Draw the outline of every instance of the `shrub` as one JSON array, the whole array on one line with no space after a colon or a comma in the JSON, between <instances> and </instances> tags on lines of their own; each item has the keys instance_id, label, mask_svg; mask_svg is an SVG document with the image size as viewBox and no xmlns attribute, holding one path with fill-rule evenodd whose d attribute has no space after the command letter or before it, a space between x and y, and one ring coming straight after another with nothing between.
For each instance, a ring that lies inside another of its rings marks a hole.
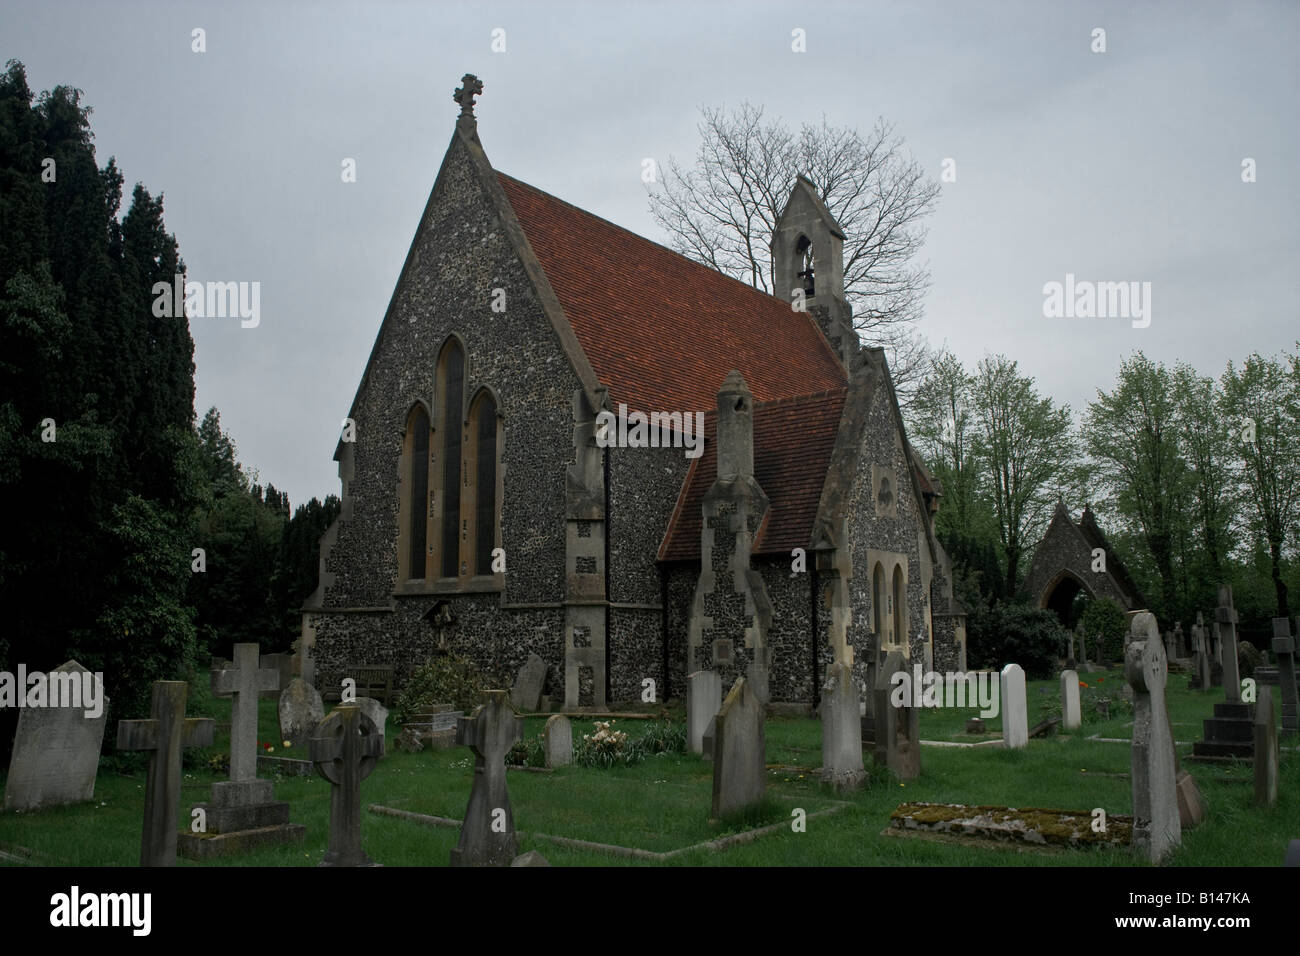
<instances>
[{"instance_id":1,"label":"shrub","mask_svg":"<svg viewBox=\"0 0 1300 956\"><path fill-rule=\"evenodd\" d=\"M1066 635L1054 613L1025 605L997 604L990 608L978 608L967 618L968 650L968 666L974 669L1000 670L1007 663L1018 663L1030 679L1047 679L1054 675Z\"/></svg>"},{"instance_id":2,"label":"shrub","mask_svg":"<svg viewBox=\"0 0 1300 956\"><path fill-rule=\"evenodd\" d=\"M395 705L395 722L404 723L436 704L451 703L457 709L469 712L483 702L483 694L487 687L475 664L467 658L453 655L433 657L415 670L402 688Z\"/></svg>"},{"instance_id":3,"label":"shrub","mask_svg":"<svg viewBox=\"0 0 1300 956\"><path fill-rule=\"evenodd\" d=\"M514 744L505 756L504 761L507 765L535 767L545 767L545 753L543 735L539 734L531 738L524 738Z\"/></svg>"},{"instance_id":4,"label":"shrub","mask_svg":"<svg viewBox=\"0 0 1300 956\"><path fill-rule=\"evenodd\" d=\"M617 765L633 765L644 761L645 751L641 746L629 745L628 736L625 732L611 728L613 721L594 721L595 733L583 735L580 743L575 743L574 754L574 763L582 766L608 768Z\"/></svg>"},{"instance_id":5,"label":"shrub","mask_svg":"<svg viewBox=\"0 0 1300 956\"><path fill-rule=\"evenodd\" d=\"M1088 602L1080 618L1090 651L1090 655L1095 655L1097 635L1102 635L1104 659L1115 662L1124 661L1124 642L1128 627L1127 617L1123 609L1114 601L1108 598L1099 598Z\"/></svg>"}]
</instances>

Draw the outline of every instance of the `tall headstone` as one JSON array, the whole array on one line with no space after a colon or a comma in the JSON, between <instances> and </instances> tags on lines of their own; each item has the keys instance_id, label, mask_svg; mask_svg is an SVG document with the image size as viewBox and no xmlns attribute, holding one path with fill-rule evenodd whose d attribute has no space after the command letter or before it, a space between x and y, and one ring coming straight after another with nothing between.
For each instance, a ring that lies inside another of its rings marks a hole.
<instances>
[{"instance_id":1,"label":"tall headstone","mask_svg":"<svg viewBox=\"0 0 1300 956\"><path fill-rule=\"evenodd\" d=\"M215 724L211 718L184 718L188 686L184 681L157 681L152 686L151 715L149 719L119 721L116 748L129 751L150 751L146 783L141 846L141 866L174 866L176 859L178 807L179 808L183 748L212 746Z\"/></svg>"},{"instance_id":2,"label":"tall headstone","mask_svg":"<svg viewBox=\"0 0 1300 956\"><path fill-rule=\"evenodd\" d=\"M1026 746L1028 741L1027 706L1025 674L1019 664L1011 663L1004 667L1000 675L1000 704L1002 712L1002 722L1004 747L1008 749L1018 749Z\"/></svg>"},{"instance_id":3,"label":"tall headstone","mask_svg":"<svg viewBox=\"0 0 1300 956\"><path fill-rule=\"evenodd\" d=\"M1095 646L1095 656L1096 654L1095 664L1099 667L1103 667L1105 662L1104 659L1104 648L1105 642L1102 634L1099 633L1094 636Z\"/></svg>"},{"instance_id":4,"label":"tall headstone","mask_svg":"<svg viewBox=\"0 0 1300 956\"><path fill-rule=\"evenodd\" d=\"M715 726L712 818L718 818L762 801L765 795L766 775L765 707L756 690L750 687L746 677L737 678L718 712Z\"/></svg>"},{"instance_id":5,"label":"tall headstone","mask_svg":"<svg viewBox=\"0 0 1300 956\"><path fill-rule=\"evenodd\" d=\"M573 760L573 745L572 726L567 717L558 714L549 717L545 725L543 735L546 767L555 768L572 764Z\"/></svg>"},{"instance_id":6,"label":"tall headstone","mask_svg":"<svg viewBox=\"0 0 1300 956\"><path fill-rule=\"evenodd\" d=\"M829 668L820 706L823 731L822 754L822 780L831 784L836 790L851 789L860 786L865 776L862 755L862 744L858 687L852 677L851 667L841 663L835 663Z\"/></svg>"},{"instance_id":7,"label":"tall headstone","mask_svg":"<svg viewBox=\"0 0 1300 956\"><path fill-rule=\"evenodd\" d=\"M310 742L310 755L317 771L331 784L329 846L319 866L326 867L377 866L365 853L361 844L361 809L360 784L373 770L385 747L384 735L362 708L353 703L339 705L318 725Z\"/></svg>"},{"instance_id":8,"label":"tall headstone","mask_svg":"<svg viewBox=\"0 0 1300 956\"><path fill-rule=\"evenodd\" d=\"M58 701L65 706L25 707L20 711L4 796L4 809L8 811L34 809L93 800L95 781L107 717L108 700L97 677L72 659L45 676L52 701L56 684L69 692L59 691ZM17 687L17 694L27 694L28 687ZM90 706L90 700L96 701L97 709Z\"/></svg>"},{"instance_id":9,"label":"tall headstone","mask_svg":"<svg viewBox=\"0 0 1300 956\"><path fill-rule=\"evenodd\" d=\"M1131 750L1131 773L1133 812L1133 844L1135 849L1151 862L1160 862L1181 843L1181 827L1176 788L1175 752L1165 700L1168 666L1154 615L1143 612L1134 616L1131 627L1132 638L1126 649L1125 676L1134 693L1134 720Z\"/></svg>"},{"instance_id":10,"label":"tall headstone","mask_svg":"<svg viewBox=\"0 0 1300 956\"><path fill-rule=\"evenodd\" d=\"M1259 686L1254 722L1254 801L1256 806L1273 807L1277 804L1278 788L1279 745L1276 721L1272 701L1272 688L1268 686Z\"/></svg>"},{"instance_id":11,"label":"tall headstone","mask_svg":"<svg viewBox=\"0 0 1300 956\"><path fill-rule=\"evenodd\" d=\"M1174 635L1174 643L1178 651L1177 657L1184 658L1189 656L1186 640L1181 621L1175 622Z\"/></svg>"},{"instance_id":12,"label":"tall headstone","mask_svg":"<svg viewBox=\"0 0 1300 956\"><path fill-rule=\"evenodd\" d=\"M312 685L299 677L290 681L289 687L281 693L278 710L281 739L290 741L293 746L306 746L318 723L325 717L323 702L319 693Z\"/></svg>"},{"instance_id":13,"label":"tall headstone","mask_svg":"<svg viewBox=\"0 0 1300 956\"><path fill-rule=\"evenodd\" d=\"M1064 670L1060 677L1063 720L1063 730L1070 730L1079 729L1081 725L1080 684L1077 672L1073 670Z\"/></svg>"},{"instance_id":14,"label":"tall headstone","mask_svg":"<svg viewBox=\"0 0 1300 956\"><path fill-rule=\"evenodd\" d=\"M716 671L706 671L691 673L687 679L687 721L688 747L691 752L699 754L704 752L703 742L706 731L720 709L722 700L720 676Z\"/></svg>"},{"instance_id":15,"label":"tall headstone","mask_svg":"<svg viewBox=\"0 0 1300 956\"><path fill-rule=\"evenodd\" d=\"M1178 656L1174 632L1170 630L1166 630L1164 634L1164 640L1167 660L1175 660Z\"/></svg>"},{"instance_id":16,"label":"tall headstone","mask_svg":"<svg viewBox=\"0 0 1300 956\"><path fill-rule=\"evenodd\" d=\"M530 713L537 710L544 687L546 672L546 665L543 659L535 653L530 653L526 662L520 669L511 692L511 703L516 711Z\"/></svg>"},{"instance_id":17,"label":"tall headstone","mask_svg":"<svg viewBox=\"0 0 1300 956\"><path fill-rule=\"evenodd\" d=\"M523 722L511 708L507 692L503 690L485 691L485 703L476 708L471 715L458 718L456 744L470 747L476 757L473 784L458 844L450 853L451 866L509 866L517 854L517 842L508 792L504 759L511 747L521 739Z\"/></svg>"},{"instance_id":18,"label":"tall headstone","mask_svg":"<svg viewBox=\"0 0 1300 956\"><path fill-rule=\"evenodd\" d=\"M274 800L273 781L256 777L259 697L263 691L278 689L279 669L260 668L258 643L235 644L233 666L211 672L211 686L214 697L231 697L230 779L213 784L210 803L195 805L203 813L204 825L200 831L181 834L177 841L180 854L190 859L203 859L262 846L296 841L305 837L305 826L290 824L288 803Z\"/></svg>"},{"instance_id":19,"label":"tall headstone","mask_svg":"<svg viewBox=\"0 0 1300 956\"><path fill-rule=\"evenodd\" d=\"M1241 686L1239 674L1238 651L1236 628L1238 616L1234 608L1231 587L1222 584L1219 588L1219 605L1216 611L1216 617L1223 670L1223 678L1226 701L1234 703L1241 703Z\"/></svg>"},{"instance_id":20,"label":"tall headstone","mask_svg":"<svg viewBox=\"0 0 1300 956\"><path fill-rule=\"evenodd\" d=\"M363 696L348 702L353 703L360 708L375 726L381 737L386 737L386 722L390 711L380 701L374 698Z\"/></svg>"},{"instance_id":21,"label":"tall headstone","mask_svg":"<svg viewBox=\"0 0 1300 956\"><path fill-rule=\"evenodd\" d=\"M1284 735L1294 734L1300 727L1298 723L1298 693L1295 661L1296 641L1290 631L1288 618L1274 618L1272 648L1276 657L1282 705L1282 717L1281 730Z\"/></svg>"},{"instance_id":22,"label":"tall headstone","mask_svg":"<svg viewBox=\"0 0 1300 956\"><path fill-rule=\"evenodd\" d=\"M912 699L894 692L900 685L894 678L895 673L907 676L907 663L901 652L896 650L890 652L878 668L874 691L876 715L873 754L875 763L886 767L903 781L917 779L921 771L919 724L919 710L915 696L920 690L914 686Z\"/></svg>"}]
</instances>

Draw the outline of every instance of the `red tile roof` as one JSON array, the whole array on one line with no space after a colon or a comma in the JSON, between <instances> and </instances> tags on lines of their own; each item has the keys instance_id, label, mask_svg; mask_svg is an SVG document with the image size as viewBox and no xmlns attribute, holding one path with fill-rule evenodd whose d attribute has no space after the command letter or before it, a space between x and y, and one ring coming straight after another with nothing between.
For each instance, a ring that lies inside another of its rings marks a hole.
<instances>
[{"instance_id":1,"label":"red tile roof","mask_svg":"<svg viewBox=\"0 0 1300 956\"><path fill-rule=\"evenodd\" d=\"M789 553L793 547L808 547L848 389L843 386L811 395L756 404L753 412L755 448L755 478L769 499L769 509L755 541L754 554ZM659 560L699 560L702 522L701 500L716 479L716 411L706 415L704 453L692 463L659 553Z\"/></svg>"},{"instance_id":2,"label":"red tile roof","mask_svg":"<svg viewBox=\"0 0 1300 956\"><path fill-rule=\"evenodd\" d=\"M632 411L706 411L715 407L716 393L729 370L740 370L757 402L823 391L845 385L845 372L810 315L792 311L788 304L499 172L500 183L592 367L614 403L626 402Z\"/></svg>"}]
</instances>

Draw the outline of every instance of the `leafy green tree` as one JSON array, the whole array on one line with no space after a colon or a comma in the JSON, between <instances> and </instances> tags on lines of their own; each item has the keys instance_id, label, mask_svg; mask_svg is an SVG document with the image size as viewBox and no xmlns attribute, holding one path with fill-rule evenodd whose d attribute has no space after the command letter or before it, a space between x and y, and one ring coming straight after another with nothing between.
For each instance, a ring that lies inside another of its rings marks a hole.
<instances>
[{"instance_id":1,"label":"leafy green tree","mask_svg":"<svg viewBox=\"0 0 1300 956\"><path fill-rule=\"evenodd\" d=\"M1239 452L1238 476L1245 499L1244 505L1252 531L1268 545L1277 616L1288 617L1288 588L1284 579L1284 545L1300 521L1300 351L1274 359L1251 353L1238 369L1230 361L1221 381L1234 444Z\"/></svg>"},{"instance_id":2,"label":"leafy green tree","mask_svg":"<svg viewBox=\"0 0 1300 956\"><path fill-rule=\"evenodd\" d=\"M1109 392L1098 389L1097 400L1089 404L1083 420L1082 433L1085 447L1119 513L1139 528L1159 574L1161 602L1155 611L1162 620L1179 611L1174 567L1175 545L1191 491L1189 472L1180 454L1180 426L1173 374L1161 363L1154 363L1140 351L1121 363L1115 388Z\"/></svg>"},{"instance_id":3,"label":"leafy green tree","mask_svg":"<svg viewBox=\"0 0 1300 956\"><path fill-rule=\"evenodd\" d=\"M1017 363L1000 355L984 358L977 367L971 391L975 433L974 454L980 462L991 498L1004 560L1006 593L1015 594L1019 583L1019 567L1028 547L1036 540L1050 514L1052 501L1065 490L1074 488L1078 481L1072 424L1068 406L1057 406L1051 399L1038 395L1032 378L1020 375Z\"/></svg>"},{"instance_id":4,"label":"leafy green tree","mask_svg":"<svg viewBox=\"0 0 1300 956\"><path fill-rule=\"evenodd\" d=\"M1122 607L1110 598L1099 598L1087 602L1080 617L1086 639L1091 653L1095 653L1095 641L1100 637L1103 642L1103 652L1106 659L1114 662L1123 660L1125 637L1128 629L1127 616Z\"/></svg>"}]
</instances>

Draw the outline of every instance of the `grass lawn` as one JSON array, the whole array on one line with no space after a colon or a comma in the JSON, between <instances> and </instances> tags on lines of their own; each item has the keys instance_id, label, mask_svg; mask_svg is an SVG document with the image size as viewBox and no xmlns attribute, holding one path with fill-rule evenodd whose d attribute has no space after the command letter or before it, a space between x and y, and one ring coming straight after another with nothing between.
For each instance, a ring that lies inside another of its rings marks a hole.
<instances>
[{"instance_id":1,"label":"grass lawn","mask_svg":"<svg viewBox=\"0 0 1300 956\"><path fill-rule=\"evenodd\" d=\"M834 814L809 820L803 834L786 830L718 852L698 848L667 861L665 865L764 865L1131 866L1136 860L1125 851L1098 849L1051 853L965 847L881 836L891 811L902 801L923 801L1089 810L1101 806L1111 815L1131 813L1128 746L1086 739L1091 736L1128 738L1132 714L1122 702L1112 702L1112 718L1102 721L1088 702L1121 685L1122 674L1085 675L1083 732L1032 740L1027 749L924 747L921 779L905 785L872 768L869 788L839 798L816 781L812 770L820 764L820 723L814 719L773 717L766 724L770 798L762 823L787 821L796 806L812 813L847 802ZM697 844L737 830L739 825L708 823L713 765L691 755L659 755L638 766L605 770L571 767L552 772L510 771L509 786L521 851L537 849L555 865L656 865L597 852L564 848L533 835L541 833L662 852ZM0 813L0 848L18 846L33 850L37 862L75 866L135 865L138 861L144 782L142 757L104 758L93 803L30 813ZM1254 810L1251 766L1187 763L1208 803L1209 820L1186 834L1171 866L1279 866L1289 840L1300 834L1300 754L1283 751L1279 804L1274 810ZM460 819L472 785L472 757L466 748L410 755L391 749L362 787L364 803ZM197 865L315 866L326 850L330 787L321 777L277 777L276 798L289 801L293 821L307 826L308 838L299 844ZM363 813L363 845L372 859L389 866L445 866L459 832ZM1171 675L1168 698L1180 755L1185 757L1223 691L1189 692L1184 675ZM219 726L216 749L191 754L183 781L182 826L192 804L207 800L210 783L225 778L206 767L207 759L228 745L227 731ZM922 738L971 742L963 727L971 711L922 711ZM1057 680L1029 683L1030 725L1059 710ZM273 756L306 756L280 746L274 700L265 700L260 707L260 739L274 744ZM198 691L188 711L229 721L229 705ZM644 723L628 719L616 725L635 737ZM540 734L544 719L528 718L525 734ZM592 730L578 719L575 735Z\"/></svg>"}]
</instances>

